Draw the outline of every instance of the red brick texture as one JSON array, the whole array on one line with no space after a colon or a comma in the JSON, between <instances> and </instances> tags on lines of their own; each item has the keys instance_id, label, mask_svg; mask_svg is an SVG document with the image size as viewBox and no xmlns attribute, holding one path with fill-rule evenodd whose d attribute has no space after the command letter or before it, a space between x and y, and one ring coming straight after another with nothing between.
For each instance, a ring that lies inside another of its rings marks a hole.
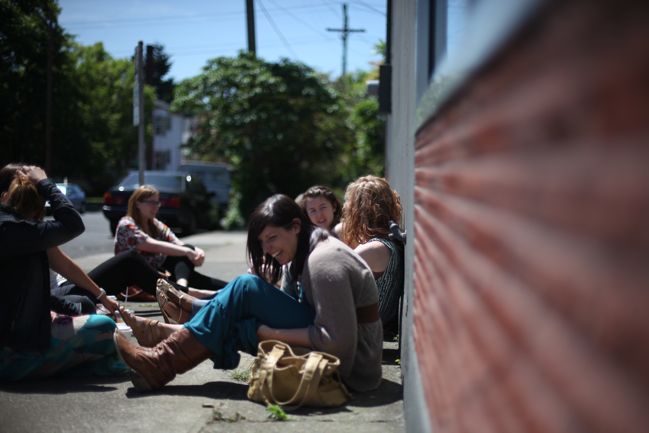
<instances>
[{"instance_id":1,"label":"red brick texture","mask_svg":"<svg viewBox=\"0 0 649 433\"><path fill-rule=\"evenodd\" d=\"M649 432L649 15L645 1L554 1L490 63L480 70L446 107L419 130L416 137L415 168L413 337L427 404L435 432Z\"/></svg>"}]
</instances>

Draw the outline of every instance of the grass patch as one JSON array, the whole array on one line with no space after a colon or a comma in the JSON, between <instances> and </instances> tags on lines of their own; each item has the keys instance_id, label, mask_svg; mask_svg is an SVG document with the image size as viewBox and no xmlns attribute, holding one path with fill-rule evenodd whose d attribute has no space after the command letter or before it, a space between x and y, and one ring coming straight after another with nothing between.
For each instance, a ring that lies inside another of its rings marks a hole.
<instances>
[{"instance_id":1,"label":"grass patch","mask_svg":"<svg viewBox=\"0 0 649 433\"><path fill-rule=\"evenodd\" d=\"M284 421L288 420L288 417L284 410L281 407L277 405L268 405L266 408L266 412L268 412L268 418L275 421Z\"/></svg>"},{"instance_id":2,"label":"grass patch","mask_svg":"<svg viewBox=\"0 0 649 433\"><path fill-rule=\"evenodd\" d=\"M234 370L231 374L231 378L234 380L246 383L248 383L250 379L251 374L251 370L250 369L246 369L242 370L236 369L238 370Z\"/></svg>"}]
</instances>

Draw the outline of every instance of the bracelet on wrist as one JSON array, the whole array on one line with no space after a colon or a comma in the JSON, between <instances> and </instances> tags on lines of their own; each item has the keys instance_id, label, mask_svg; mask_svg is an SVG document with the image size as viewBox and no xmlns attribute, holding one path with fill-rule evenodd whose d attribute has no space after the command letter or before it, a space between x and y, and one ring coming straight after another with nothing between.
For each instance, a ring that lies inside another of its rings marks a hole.
<instances>
[{"instance_id":1,"label":"bracelet on wrist","mask_svg":"<svg viewBox=\"0 0 649 433\"><path fill-rule=\"evenodd\" d=\"M100 300L102 297L106 296L106 292L103 288L99 288L100 292L96 297L97 300Z\"/></svg>"}]
</instances>

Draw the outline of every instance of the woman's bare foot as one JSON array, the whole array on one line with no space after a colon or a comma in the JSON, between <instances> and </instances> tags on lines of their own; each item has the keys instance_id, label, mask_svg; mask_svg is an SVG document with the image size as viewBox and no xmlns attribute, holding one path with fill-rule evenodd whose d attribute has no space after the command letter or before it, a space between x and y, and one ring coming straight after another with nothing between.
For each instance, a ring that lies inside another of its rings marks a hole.
<instances>
[{"instance_id":1,"label":"woman's bare foot","mask_svg":"<svg viewBox=\"0 0 649 433\"><path fill-rule=\"evenodd\" d=\"M148 347L153 347L158 343L166 338L177 330L183 327L179 325L167 324L154 320L137 316L127 310L121 305L119 309L121 316L126 324L132 329L134 335L141 346Z\"/></svg>"},{"instance_id":2,"label":"woman's bare foot","mask_svg":"<svg viewBox=\"0 0 649 433\"><path fill-rule=\"evenodd\" d=\"M213 291L191 288L192 287L188 288L188 294L185 295L195 299L203 299L212 298L215 294L215 292ZM185 308L185 305L183 305L183 308ZM191 304L190 302L190 306L191 308Z\"/></svg>"}]
</instances>

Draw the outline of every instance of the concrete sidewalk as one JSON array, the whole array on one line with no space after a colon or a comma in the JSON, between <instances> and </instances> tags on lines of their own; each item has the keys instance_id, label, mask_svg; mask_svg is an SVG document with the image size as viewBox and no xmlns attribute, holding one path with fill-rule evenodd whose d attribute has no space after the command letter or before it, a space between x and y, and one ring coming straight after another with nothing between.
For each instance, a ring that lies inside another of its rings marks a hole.
<instances>
[{"instance_id":1,"label":"concrete sidewalk","mask_svg":"<svg viewBox=\"0 0 649 433\"><path fill-rule=\"evenodd\" d=\"M376 391L355 395L351 402L342 408L322 410L316 409L303 409L288 413L289 421L281 422L270 420L264 406L246 399L247 384L243 380L252 360L251 356L243 354L241 363L237 369L228 371L213 369L211 361L205 361L193 370L179 376L161 390L151 394L140 394L134 391L127 377L103 378L60 378L12 384L0 383L0 432L220 432L248 432L263 429L266 433L283 432L349 432L359 433L404 431L404 424L401 377L396 342L385 342L384 347L383 383ZM206 261L200 272L227 280L246 271L245 254L245 232L209 232L182 239L206 250ZM143 315L161 319L157 304L141 303L130 303L129 307ZM85 269L90 269L110 256L100 254L76 260Z\"/></svg>"}]
</instances>

